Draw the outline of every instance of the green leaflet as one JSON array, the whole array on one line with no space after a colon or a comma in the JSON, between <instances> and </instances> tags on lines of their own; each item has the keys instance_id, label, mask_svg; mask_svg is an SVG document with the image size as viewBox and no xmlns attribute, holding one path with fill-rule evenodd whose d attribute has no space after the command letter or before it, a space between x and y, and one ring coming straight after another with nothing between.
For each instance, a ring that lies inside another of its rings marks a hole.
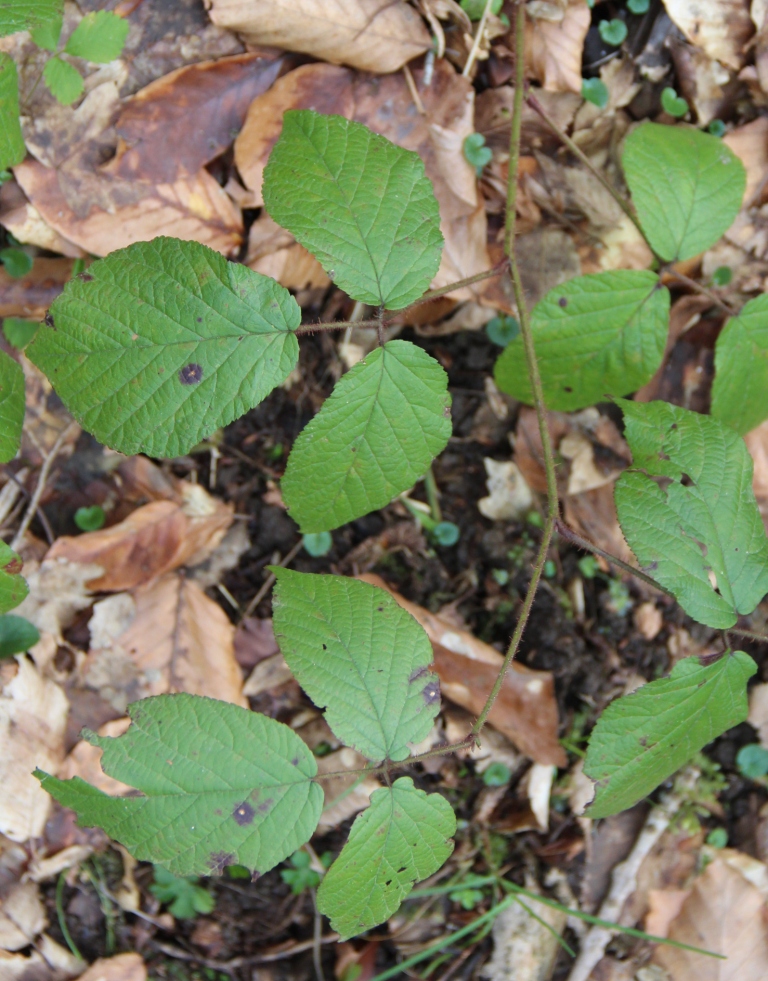
<instances>
[{"instance_id":1,"label":"green leaflet","mask_svg":"<svg viewBox=\"0 0 768 981\"><path fill-rule=\"evenodd\" d=\"M347 843L321 883L317 896L318 909L330 918L332 927L345 940L387 920L410 892L414 883L431 875L443 865L453 850L451 838L456 829L456 818L450 805L439 793L428 794L415 788L410 777L401 777L389 788L381 788L373 793L369 808L355 819Z\"/></svg>"},{"instance_id":2,"label":"green leaflet","mask_svg":"<svg viewBox=\"0 0 768 981\"><path fill-rule=\"evenodd\" d=\"M129 22L109 11L102 10L86 14L68 40L64 49L67 54L96 63L107 63L119 57L121 53L129 32Z\"/></svg>"},{"instance_id":3,"label":"green leaflet","mask_svg":"<svg viewBox=\"0 0 768 981\"><path fill-rule=\"evenodd\" d=\"M22 368L16 361L4 352L0 350L0 463L8 462L14 458L19 448L25 412L25 380Z\"/></svg>"},{"instance_id":4,"label":"green leaflet","mask_svg":"<svg viewBox=\"0 0 768 981\"><path fill-rule=\"evenodd\" d=\"M144 792L139 797L112 798L78 778L62 781L36 770L43 787L65 806L76 810L80 825L102 827L110 837L121 842L137 859L156 862L178 876L220 874L227 865L239 864L263 874L309 840L318 823L323 803L323 791L312 779L317 771L315 759L304 743L288 726L234 705L198 696L175 694L147 698L128 707L133 723L123 737L109 738L83 732L90 743L103 749L103 772Z\"/></svg>"},{"instance_id":5,"label":"green leaflet","mask_svg":"<svg viewBox=\"0 0 768 981\"><path fill-rule=\"evenodd\" d=\"M315 255L332 280L355 300L396 311L422 296L438 270L443 243L437 201L418 154L398 147L359 123L334 115L321 115L309 110L292 110L284 113L282 134L275 145L264 173L263 197L269 215Z\"/></svg>"},{"instance_id":6,"label":"green leaflet","mask_svg":"<svg viewBox=\"0 0 768 981\"><path fill-rule=\"evenodd\" d=\"M570 411L591 405L609 395L625 395L644 385L656 371L663 356L668 329L670 299L668 290L660 286L658 277L650 271L617 271L577 277L550 291L533 309L531 323L546 405L551 410ZM501 390L528 404L533 402L522 340L519 336L509 344L496 362L495 380Z\"/></svg>"},{"instance_id":7,"label":"green leaflet","mask_svg":"<svg viewBox=\"0 0 768 981\"><path fill-rule=\"evenodd\" d=\"M28 594L28 587L26 581L21 577L22 562L20 558L5 542L0 539L0 614L6 613L20 604Z\"/></svg>"},{"instance_id":8,"label":"green leaflet","mask_svg":"<svg viewBox=\"0 0 768 981\"><path fill-rule=\"evenodd\" d=\"M76 101L82 94L84 90L84 80L76 68L69 63L56 56L47 61L43 70L43 77L48 88L57 101L63 105L69 105Z\"/></svg>"},{"instance_id":9,"label":"green leaflet","mask_svg":"<svg viewBox=\"0 0 768 981\"><path fill-rule=\"evenodd\" d=\"M687 614L711 627L726 628L736 623L737 613L750 614L768 590L768 542L752 489L752 461L741 437L717 420L660 401L646 404L618 400L624 412L627 439L633 454L634 470L623 473L616 484L615 499L620 524L627 541L643 567L664 587L672 592ZM664 490L652 476L672 478ZM716 578L717 591L710 581L710 574Z\"/></svg>"},{"instance_id":10,"label":"green leaflet","mask_svg":"<svg viewBox=\"0 0 768 981\"><path fill-rule=\"evenodd\" d=\"M57 48L63 24L63 15L58 15L52 19L32 28L31 33L32 40L38 47L51 52L55 52Z\"/></svg>"},{"instance_id":11,"label":"green leaflet","mask_svg":"<svg viewBox=\"0 0 768 981\"><path fill-rule=\"evenodd\" d=\"M636 128L626 139L622 161L625 175L642 228L653 250L664 261L681 260L697 255L716 242L730 226L740 209L746 183L746 173L739 158L718 138L685 126L668 126L646 122Z\"/></svg>"},{"instance_id":12,"label":"green leaflet","mask_svg":"<svg viewBox=\"0 0 768 981\"><path fill-rule=\"evenodd\" d=\"M0 617L0 659L9 657L15 654L25 652L39 642L40 636L38 629L30 622L23 617L3 613Z\"/></svg>"},{"instance_id":13,"label":"green leaflet","mask_svg":"<svg viewBox=\"0 0 768 981\"><path fill-rule=\"evenodd\" d=\"M372 761L403 760L409 756L408 743L419 742L427 736L440 706L439 681L429 669L433 659L432 647L422 627L384 590L361 581L343 577L306 574L275 568L277 581L273 601L274 631L284 657L301 686L319 707L327 707L326 720L337 737Z\"/></svg>"},{"instance_id":14,"label":"green leaflet","mask_svg":"<svg viewBox=\"0 0 768 981\"><path fill-rule=\"evenodd\" d=\"M15 63L8 54L0 52L0 172L23 162L26 150L19 119L19 100L18 75Z\"/></svg>"},{"instance_id":15,"label":"green leaflet","mask_svg":"<svg viewBox=\"0 0 768 981\"><path fill-rule=\"evenodd\" d=\"M300 309L288 292L273 280L233 263L201 244L158 237L109 254L69 282L25 353L45 373L73 415L103 443L128 455L143 452L153 456L171 457L186 453L201 440L256 405L291 372L298 358L298 342L293 330L300 324Z\"/></svg>"},{"instance_id":16,"label":"green leaflet","mask_svg":"<svg viewBox=\"0 0 768 981\"><path fill-rule=\"evenodd\" d=\"M745 304L738 316L730 319L718 337L715 350L715 375L711 399L711 414L741 434L748 432L768 417L768 295L762 295Z\"/></svg>"},{"instance_id":17,"label":"green leaflet","mask_svg":"<svg viewBox=\"0 0 768 981\"><path fill-rule=\"evenodd\" d=\"M38 26L61 15L63 7L63 0L0 0L0 37Z\"/></svg>"},{"instance_id":18,"label":"green leaflet","mask_svg":"<svg viewBox=\"0 0 768 981\"><path fill-rule=\"evenodd\" d=\"M714 664L703 666L697 657L684 658L675 665L670 676L647 684L631 694L617 699L610 704L599 719L591 736L584 768L586 774L597 783L595 798L587 813L590 818L602 818L631 807L678 769L708 743L728 729L746 720L748 712L746 683L758 668L746 653L738 651L724 655Z\"/></svg>"},{"instance_id":19,"label":"green leaflet","mask_svg":"<svg viewBox=\"0 0 768 981\"><path fill-rule=\"evenodd\" d=\"M291 515L305 534L330 530L389 503L395 496L409 489L426 471L434 457L446 446L451 433L450 404L446 373L432 357L411 342L396 340L376 349L341 378L315 418L303 430L293 446L280 487Z\"/></svg>"}]
</instances>

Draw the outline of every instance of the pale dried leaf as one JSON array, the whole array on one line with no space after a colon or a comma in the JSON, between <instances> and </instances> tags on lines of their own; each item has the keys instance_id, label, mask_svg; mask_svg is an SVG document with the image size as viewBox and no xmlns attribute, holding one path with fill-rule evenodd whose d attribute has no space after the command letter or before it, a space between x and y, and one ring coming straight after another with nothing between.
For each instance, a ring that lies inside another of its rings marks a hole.
<instances>
[{"instance_id":1,"label":"pale dried leaf","mask_svg":"<svg viewBox=\"0 0 768 981\"><path fill-rule=\"evenodd\" d=\"M659 633L663 626L663 616L661 610L652 602L648 601L640 604L635 610L633 616L634 624L642 636L649 641L654 639Z\"/></svg>"},{"instance_id":2,"label":"pale dried leaf","mask_svg":"<svg viewBox=\"0 0 768 981\"><path fill-rule=\"evenodd\" d=\"M147 972L143 960L137 953L125 953L106 959L99 959L90 966L80 978L79 981L147 981Z\"/></svg>"},{"instance_id":3,"label":"pale dried leaf","mask_svg":"<svg viewBox=\"0 0 768 981\"><path fill-rule=\"evenodd\" d=\"M367 776L359 782L359 774L351 773L347 775L340 775L324 780L322 784L325 796L325 802L318 829L321 834L337 827L360 811L367 807L372 793L382 785L374 776ZM318 774L362 769L366 764L366 759L348 746L317 759Z\"/></svg>"},{"instance_id":4,"label":"pale dried leaf","mask_svg":"<svg viewBox=\"0 0 768 981\"><path fill-rule=\"evenodd\" d=\"M747 720L757 731L760 744L768 749L768 683L760 683L751 687L749 695L749 714Z\"/></svg>"},{"instance_id":5,"label":"pale dried leaf","mask_svg":"<svg viewBox=\"0 0 768 981\"><path fill-rule=\"evenodd\" d=\"M118 780L105 774L100 765L103 750L81 739L69 753L62 764L58 774L60 779L69 779L79 777L110 796L123 796L131 792L132 788ZM108 722L98 729L98 735L114 738L121 736L130 727L130 719L126 717ZM73 846L73 848L81 848L84 846Z\"/></svg>"},{"instance_id":6,"label":"pale dried leaf","mask_svg":"<svg viewBox=\"0 0 768 981\"><path fill-rule=\"evenodd\" d=\"M87 581L100 573L100 567L70 562L62 558L51 560L47 559L40 564L33 562L25 563L23 572L29 587L29 593L21 605L14 610L15 614L24 617L34 624L42 634L47 634L60 639L64 630L70 626L78 612L88 607L92 601L91 593L86 585Z\"/></svg>"},{"instance_id":7,"label":"pale dried leaf","mask_svg":"<svg viewBox=\"0 0 768 981\"><path fill-rule=\"evenodd\" d=\"M665 0L666 10L673 22L683 33L691 44L701 47L708 56L736 70L743 66L745 58L744 47L754 30L750 16L748 0Z\"/></svg>"},{"instance_id":8,"label":"pale dried leaf","mask_svg":"<svg viewBox=\"0 0 768 981\"><path fill-rule=\"evenodd\" d=\"M649 907L644 924L644 928L647 932L659 937L667 937L671 923L680 915L684 903L691 893L691 888L686 889L649 889L648 894L648 903Z\"/></svg>"},{"instance_id":9,"label":"pale dried leaf","mask_svg":"<svg viewBox=\"0 0 768 981\"><path fill-rule=\"evenodd\" d=\"M483 969L482 976L493 981L548 981L552 974L559 947L557 936L565 930L567 916L564 912L523 898L524 905L515 903L500 913L494 923L492 935L494 944L492 957ZM532 916L529 909L537 915ZM534 883L526 883L531 887Z\"/></svg>"},{"instance_id":10,"label":"pale dried leaf","mask_svg":"<svg viewBox=\"0 0 768 981\"><path fill-rule=\"evenodd\" d=\"M414 8L400 0L276 0L204 0L213 23L241 33L249 43L273 46L314 56L320 60L337 64L347 64L358 69L379 73L395 72L406 63L424 53L430 45L430 36Z\"/></svg>"},{"instance_id":11,"label":"pale dried leaf","mask_svg":"<svg viewBox=\"0 0 768 981\"><path fill-rule=\"evenodd\" d=\"M47 925L47 918L37 884L30 881L15 884L0 902L0 950L14 952L29 946Z\"/></svg>"},{"instance_id":12,"label":"pale dried leaf","mask_svg":"<svg viewBox=\"0 0 768 981\"><path fill-rule=\"evenodd\" d=\"M744 126L733 128L722 140L740 159L746 169L747 181L744 197L744 204L751 203L756 193L765 183L768 173L768 117L761 116Z\"/></svg>"},{"instance_id":13,"label":"pale dried leaf","mask_svg":"<svg viewBox=\"0 0 768 981\"><path fill-rule=\"evenodd\" d=\"M261 661L256 665L243 686L243 694L247 697L254 697L265 691L283 684L294 677L282 655L278 653Z\"/></svg>"},{"instance_id":14,"label":"pale dried leaf","mask_svg":"<svg viewBox=\"0 0 768 981\"><path fill-rule=\"evenodd\" d=\"M764 524L768 531L768 419L743 437L753 460L753 490Z\"/></svg>"},{"instance_id":15,"label":"pale dried leaf","mask_svg":"<svg viewBox=\"0 0 768 981\"><path fill-rule=\"evenodd\" d=\"M55 878L63 871L79 865L93 853L93 848L87 845L71 845L48 857L34 856L27 869L27 875L31 881L40 883Z\"/></svg>"},{"instance_id":16,"label":"pale dried leaf","mask_svg":"<svg viewBox=\"0 0 768 981\"><path fill-rule=\"evenodd\" d=\"M561 20L529 20L526 25L526 53L532 73L546 91L581 93L582 78L581 69L584 42L591 22L591 11L584 0L578 0L567 7Z\"/></svg>"},{"instance_id":17,"label":"pale dried leaf","mask_svg":"<svg viewBox=\"0 0 768 981\"><path fill-rule=\"evenodd\" d=\"M484 464L487 475L486 483L489 496L482 498L478 501L478 509L483 516L493 520L519 520L531 509L533 500L531 491L516 464L511 461L498 461L485 457Z\"/></svg>"},{"instance_id":18,"label":"pale dried leaf","mask_svg":"<svg viewBox=\"0 0 768 981\"><path fill-rule=\"evenodd\" d=\"M0 698L0 769L0 831L12 840L21 842L42 835L50 809L51 799L32 774L36 766L55 774L63 759L66 719L69 705L63 690L54 682L42 676L31 658L19 655L17 674L5 685Z\"/></svg>"}]
</instances>

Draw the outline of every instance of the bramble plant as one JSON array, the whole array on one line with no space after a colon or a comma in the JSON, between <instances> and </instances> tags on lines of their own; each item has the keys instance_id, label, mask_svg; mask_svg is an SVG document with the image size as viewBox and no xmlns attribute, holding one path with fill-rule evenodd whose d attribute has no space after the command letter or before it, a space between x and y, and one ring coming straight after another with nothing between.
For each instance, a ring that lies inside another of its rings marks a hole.
<instances>
[{"instance_id":1,"label":"bramble plant","mask_svg":"<svg viewBox=\"0 0 768 981\"><path fill-rule=\"evenodd\" d=\"M500 353L495 376L500 389L536 407L547 466L548 506L529 587L502 669L467 738L426 756L468 747L478 740L527 621L558 517L554 465L544 408L575 410L612 396L623 411L634 465L616 482L616 505L622 529L644 572L694 619L727 632L768 592L768 542L751 488L752 464L741 434L768 415L768 306L759 298L734 315L718 340L712 418L661 402L638 404L623 398L648 381L663 361L671 298L661 276L676 276L671 264L703 252L728 228L743 201L745 168L718 138L682 126L640 125L626 138L623 163L636 214L622 201L658 259L659 271L615 271L577 277L553 290L528 314L512 246L523 90L523 4L517 6L517 63L504 266L429 293L443 249L438 207L421 159L353 121L308 111L289 111L263 177L267 212L318 259L337 286L378 314L361 325L378 328L379 346L346 374L293 445L281 485L285 502L304 535L317 537L389 503L423 476L452 434L446 373L434 359L410 341L383 339L394 312L510 268L521 330ZM263 400L296 367L301 334L347 327L345 323L301 325L301 310L281 285L194 242L157 238L113 253L70 280L26 350L79 422L104 444L129 455L179 456ZM410 748L428 736L441 703L427 633L385 590L354 579L275 569L274 623L279 646L293 673L341 743L361 753L387 779L352 825L349 839L318 885L317 905L344 939L387 920L418 881L436 872L451 854L457 819L444 796L420 790L400 769L419 761ZM184 693L149 697L129 707L132 724L120 738L83 735L103 751L102 770L139 791L137 796L113 798L78 778L63 781L38 771L43 786L87 825L99 825L137 856L182 877L219 873L234 864L262 874L301 849L317 828L324 800L314 755L290 727L234 705ZM613 814L641 800L717 735L747 718L746 685L756 666L745 653L728 649L716 658L684 658L671 673L610 704L592 732L584 770L598 782L591 817ZM24 414L23 374L4 353L0 359L1 460L15 455ZM12 609L26 595L18 557L0 541L0 613ZM751 358L750 400L740 367Z\"/></svg>"}]
</instances>

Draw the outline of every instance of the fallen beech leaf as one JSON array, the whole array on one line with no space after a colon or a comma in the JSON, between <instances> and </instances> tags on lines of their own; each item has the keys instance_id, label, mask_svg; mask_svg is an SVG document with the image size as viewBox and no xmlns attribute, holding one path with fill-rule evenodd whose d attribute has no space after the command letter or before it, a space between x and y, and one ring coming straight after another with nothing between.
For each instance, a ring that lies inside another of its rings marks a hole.
<instances>
[{"instance_id":1,"label":"fallen beech leaf","mask_svg":"<svg viewBox=\"0 0 768 981\"><path fill-rule=\"evenodd\" d=\"M148 85L125 103L115 124L115 129L120 140L117 157L109 166L110 173L123 179L148 181L157 184L169 184L181 177L192 177L205 165L231 145L234 134L241 129L250 102L272 85L282 68L283 60L278 57L263 57L257 54L244 54L180 68Z\"/></svg>"},{"instance_id":2,"label":"fallen beech leaf","mask_svg":"<svg viewBox=\"0 0 768 981\"><path fill-rule=\"evenodd\" d=\"M740 69L745 61L744 47L754 30L749 13L749 3L745 0L665 0L666 11L673 22L683 33L691 44L698 46L711 58L717 60L735 70Z\"/></svg>"},{"instance_id":3,"label":"fallen beech leaf","mask_svg":"<svg viewBox=\"0 0 768 981\"><path fill-rule=\"evenodd\" d=\"M691 893L691 889L649 889L648 894L648 903L649 907L644 924L645 931L659 937L667 937L671 923L680 915L684 903Z\"/></svg>"},{"instance_id":4,"label":"fallen beech leaf","mask_svg":"<svg viewBox=\"0 0 768 981\"><path fill-rule=\"evenodd\" d=\"M763 185L768 174L768 117L761 116L746 125L734 128L723 137L723 141L739 158L745 167L747 175L747 183L743 200L745 205L751 202L758 188Z\"/></svg>"},{"instance_id":5,"label":"fallen beech leaf","mask_svg":"<svg viewBox=\"0 0 768 981\"><path fill-rule=\"evenodd\" d=\"M139 954L135 953L125 953L112 957L95 961L77 981L146 981L147 973L145 965Z\"/></svg>"},{"instance_id":6,"label":"fallen beech leaf","mask_svg":"<svg viewBox=\"0 0 768 981\"><path fill-rule=\"evenodd\" d=\"M81 431L80 425L72 425L73 419L56 394L50 382L44 374L22 355L19 359L23 369L25 378L25 416L21 450L23 458L37 466L43 463L43 453L49 453L66 429L68 431L66 437L59 450L57 460L59 464L71 455Z\"/></svg>"},{"instance_id":7,"label":"fallen beech leaf","mask_svg":"<svg viewBox=\"0 0 768 981\"><path fill-rule=\"evenodd\" d=\"M301 245L295 241L291 235L275 223L264 211L251 227L249 234L249 243L245 263L254 270L275 279L285 288L293 290L301 290L309 288L326 288L331 281L317 259Z\"/></svg>"},{"instance_id":8,"label":"fallen beech leaf","mask_svg":"<svg viewBox=\"0 0 768 981\"><path fill-rule=\"evenodd\" d=\"M210 496L198 485L186 484L186 498L180 503L169 501L156 501L139 508L117 525L74 537L63 536L56 541L46 556L46 560L65 559L70 562L100 566L104 573L88 582L88 587L94 591L114 591L130 589L145 584L167 572L188 564L194 565L208 556L220 542L232 521L233 508Z\"/></svg>"},{"instance_id":9,"label":"fallen beech leaf","mask_svg":"<svg viewBox=\"0 0 768 981\"><path fill-rule=\"evenodd\" d=\"M13 278L5 271L4 267L0 268L0 317L18 317L41 320L54 300L58 297L71 277L73 261L67 258L55 259L37 257L29 273L18 279ZM0 214L0 224L4 223Z\"/></svg>"},{"instance_id":10,"label":"fallen beech leaf","mask_svg":"<svg viewBox=\"0 0 768 981\"><path fill-rule=\"evenodd\" d=\"M27 199L16 181L12 179L2 185L0 189L0 222L19 242L32 245L70 257L83 258L87 255L82 249L70 242L53 229Z\"/></svg>"},{"instance_id":11,"label":"fallen beech leaf","mask_svg":"<svg viewBox=\"0 0 768 981\"><path fill-rule=\"evenodd\" d=\"M582 80L581 68L584 43L591 20L591 10L584 0L577 0L567 7L561 20L528 19L526 23L526 54L533 74L546 90L557 92L581 92Z\"/></svg>"},{"instance_id":12,"label":"fallen beech leaf","mask_svg":"<svg viewBox=\"0 0 768 981\"><path fill-rule=\"evenodd\" d=\"M331 63L343 63L359 69L379 73L395 72L406 63L424 53L430 45L430 37L421 19L413 8L400 0L204 0L213 23L241 33L248 42L302 52Z\"/></svg>"},{"instance_id":13,"label":"fallen beech leaf","mask_svg":"<svg viewBox=\"0 0 768 981\"><path fill-rule=\"evenodd\" d=\"M50 679L43 678L34 662L28 656L19 656L17 660L18 669L14 677L6 683L0 696L0 744L3 748L0 758L0 832L12 840L22 842L42 835L50 809L51 799L31 773L37 767L51 767L49 772L56 773L63 758L63 745L68 703L63 690Z\"/></svg>"},{"instance_id":14,"label":"fallen beech leaf","mask_svg":"<svg viewBox=\"0 0 768 981\"><path fill-rule=\"evenodd\" d=\"M682 96L695 109L698 126L703 127L728 110L728 94L732 95L734 87L732 73L719 62L709 57L702 49L688 44L684 41L670 36L669 43Z\"/></svg>"},{"instance_id":15,"label":"fallen beech leaf","mask_svg":"<svg viewBox=\"0 0 768 981\"><path fill-rule=\"evenodd\" d=\"M94 255L101 256L139 241L147 241L162 235L197 241L227 255L234 255L239 248L242 238L241 214L212 176L204 168L191 177L156 185L139 181L124 181L109 174L73 164L57 170L45 167L33 160L27 160L14 169L16 179L44 220L64 237Z\"/></svg>"},{"instance_id":16,"label":"fallen beech leaf","mask_svg":"<svg viewBox=\"0 0 768 981\"><path fill-rule=\"evenodd\" d=\"M235 142L235 159L239 172L258 204L262 202L261 188L264 168L282 128L283 113L288 109L309 108L354 119L401 146L420 153L440 207L441 227L445 242L441 264L432 285L438 287L487 269L490 265L486 242L487 223L484 206L478 195L475 171L463 155L463 140L473 132L474 93L470 82L457 74L446 60L437 61L429 88L422 87L423 70L413 70L414 81L424 105L425 115L418 113L407 83L401 74L375 78L332 65L314 64L302 66L279 79L269 91L253 100L243 129ZM476 294L465 289L452 295L457 299L470 299Z\"/></svg>"},{"instance_id":17,"label":"fallen beech leaf","mask_svg":"<svg viewBox=\"0 0 768 981\"><path fill-rule=\"evenodd\" d=\"M680 912L670 925L667 938L725 955L726 960L718 960L669 946L659 946L654 953L654 961L666 969L676 981L763 981L768 975L768 929L764 918L765 902L761 891L719 857L709 864L703 874L694 883L689 897L684 901Z\"/></svg>"},{"instance_id":18,"label":"fallen beech leaf","mask_svg":"<svg viewBox=\"0 0 768 981\"><path fill-rule=\"evenodd\" d=\"M137 589L132 596L136 611L118 622L109 647L107 637L101 640L105 647L91 650L83 673L90 687L109 688L114 699L119 693L121 682L130 686L128 696L123 692L123 705L138 698L170 692L185 692L248 706L242 691L242 676L234 655L234 628L219 605L209 598L197 584L182 575L170 573L157 581ZM126 661L132 665L134 672L126 671ZM118 597L110 597L106 602L115 601Z\"/></svg>"},{"instance_id":19,"label":"fallen beech leaf","mask_svg":"<svg viewBox=\"0 0 768 981\"><path fill-rule=\"evenodd\" d=\"M503 657L496 649L476 638L468 632L455 628L427 610L405 599L376 574L366 574L358 577L387 590L424 628L432 644L434 653L434 669L439 676L442 694L475 715L479 714L496 679ZM537 763L564 766L567 758L557 739L558 717L553 678L550 672L535 671L513 662L506 674L503 686L489 716L489 722L523 752Z\"/></svg>"}]
</instances>

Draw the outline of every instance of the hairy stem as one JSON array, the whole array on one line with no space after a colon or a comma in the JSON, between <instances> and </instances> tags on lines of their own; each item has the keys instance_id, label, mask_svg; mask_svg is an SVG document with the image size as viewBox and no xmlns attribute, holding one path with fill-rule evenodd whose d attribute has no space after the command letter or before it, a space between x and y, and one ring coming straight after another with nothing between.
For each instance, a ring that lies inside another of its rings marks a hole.
<instances>
[{"instance_id":1,"label":"hairy stem","mask_svg":"<svg viewBox=\"0 0 768 981\"><path fill-rule=\"evenodd\" d=\"M501 261L491 268L466 278L436 289L428 291L420 298L412 303L407 307L397 312L400 317L420 305L449 294L458 290L501 274L507 269L508 260L505 256Z\"/></svg>"},{"instance_id":2,"label":"hairy stem","mask_svg":"<svg viewBox=\"0 0 768 981\"><path fill-rule=\"evenodd\" d=\"M543 449L547 488L547 510L541 541L522 609L497 679L478 718L472 728L470 735L477 739L501 689L507 669L516 655L533 603L551 542L558 513L558 502L554 459L547 422L543 391L536 356L528 309L514 249L514 236L524 85L524 45L525 5L519 0L516 8L515 25L515 52L516 72L514 102L510 138L508 189L506 212L505 251L509 259L511 275L527 366Z\"/></svg>"}]
</instances>

